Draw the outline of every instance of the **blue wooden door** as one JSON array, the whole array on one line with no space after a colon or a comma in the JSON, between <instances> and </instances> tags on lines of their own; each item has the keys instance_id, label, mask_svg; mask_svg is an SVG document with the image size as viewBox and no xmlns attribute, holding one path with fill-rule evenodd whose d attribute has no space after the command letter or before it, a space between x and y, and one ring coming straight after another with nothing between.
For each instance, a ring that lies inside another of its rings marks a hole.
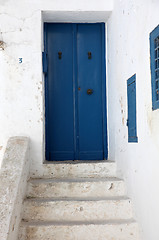
<instances>
[{"instance_id":1,"label":"blue wooden door","mask_svg":"<svg viewBox=\"0 0 159 240\"><path fill-rule=\"evenodd\" d=\"M107 139L106 139L104 131L106 123L103 110L104 103L103 102L104 96L102 86L104 68L102 67L104 62L103 53L104 50L102 46L103 40L103 29L102 24L55 24L49 23L45 25L45 50L47 62L47 68L45 78L45 82L46 130L46 160L96 160L104 159L107 154L107 148L104 148Z\"/></svg>"}]
</instances>

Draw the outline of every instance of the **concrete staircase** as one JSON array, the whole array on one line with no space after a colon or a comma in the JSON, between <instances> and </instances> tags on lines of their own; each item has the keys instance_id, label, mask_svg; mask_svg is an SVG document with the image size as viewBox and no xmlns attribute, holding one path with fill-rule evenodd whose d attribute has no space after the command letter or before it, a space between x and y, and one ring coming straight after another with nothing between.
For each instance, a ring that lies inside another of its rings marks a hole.
<instances>
[{"instance_id":1,"label":"concrete staircase","mask_svg":"<svg viewBox=\"0 0 159 240\"><path fill-rule=\"evenodd\" d=\"M62 163L44 164L42 168L34 176L28 183L27 197L24 202L23 213L23 217L20 228L19 235L19 240L139 240L139 232L137 223L133 219L131 200L125 196L125 183L120 179L116 178L116 165L114 162L106 161L100 162L87 162L83 163L78 162L70 164L71 163Z\"/></svg>"}]
</instances>

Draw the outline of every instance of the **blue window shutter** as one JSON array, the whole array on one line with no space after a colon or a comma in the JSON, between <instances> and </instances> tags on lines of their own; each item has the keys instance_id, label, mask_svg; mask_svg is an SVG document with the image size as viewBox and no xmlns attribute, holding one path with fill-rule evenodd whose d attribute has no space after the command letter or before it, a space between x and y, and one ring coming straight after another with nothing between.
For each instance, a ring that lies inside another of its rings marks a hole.
<instances>
[{"instance_id":1,"label":"blue window shutter","mask_svg":"<svg viewBox=\"0 0 159 240\"><path fill-rule=\"evenodd\" d=\"M128 109L128 119L127 123L128 127L128 142L138 142L137 132L136 119L136 74L127 80L127 91Z\"/></svg>"},{"instance_id":2,"label":"blue window shutter","mask_svg":"<svg viewBox=\"0 0 159 240\"><path fill-rule=\"evenodd\" d=\"M159 108L159 24L150 34L150 50L151 68L151 76L152 94L152 109L154 110L158 108Z\"/></svg>"}]
</instances>

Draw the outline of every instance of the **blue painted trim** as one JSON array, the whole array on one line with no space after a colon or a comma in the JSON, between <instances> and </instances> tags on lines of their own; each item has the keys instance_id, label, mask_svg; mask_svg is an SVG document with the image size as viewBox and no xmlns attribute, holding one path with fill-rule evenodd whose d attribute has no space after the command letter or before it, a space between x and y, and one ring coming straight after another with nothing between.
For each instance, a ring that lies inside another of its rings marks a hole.
<instances>
[{"instance_id":1,"label":"blue painted trim","mask_svg":"<svg viewBox=\"0 0 159 240\"><path fill-rule=\"evenodd\" d=\"M127 120L127 126L128 126L128 142L134 142L135 143L135 142L138 142L138 137L137 137L137 123L136 123L136 74L133 75L132 77L131 77L127 80L128 120ZM128 90L130 86L131 87L132 84L134 84L134 94L135 94L135 98L134 99L133 98L131 99L131 95L128 95L131 94ZM134 129L133 133L134 132L134 135L133 136L130 135L130 132L132 131L132 129ZM131 101L134 101L135 102L130 105L130 102L129 101L131 99ZM133 106L134 108L133 110L132 107L131 107L131 110L129 106ZM131 112L131 117L132 117L132 119L129 119L130 118L130 112ZM131 128L129 129L130 126L130 121L131 121ZM132 128L132 125L133 125L133 128ZM132 114L134 114L132 115ZM131 131L130 130L131 129ZM133 122L132 122L133 121Z\"/></svg>"},{"instance_id":2,"label":"blue painted trim","mask_svg":"<svg viewBox=\"0 0 159 240\"><path fill-rule=\"evenodd\" d=\"M155 37L156 39L159 35L159 24L150 34L150 59L151 65L150 63L151 69L151 78L152 94L152 110L154 110L159 108L159 101L156 101L156 90L155 83L156 85L155 81L156 83L155 76L155 47L154 43Z\"/></svg>"},{"instance_id":3,"label":"blue painted trim","mask_svg":"<svg viewBox=\"0 0 159 240\"><path fill-rule=\"evenodd\" d=\"M108 150L107 133L107 108L106 91L106 60L105 53L106 55L105 40L105 23L101 23L102 37L102 68L102 97L103 113L103 137L104 159L107 159L108 157Z\"/></svg>"},{"instance_id":4,"label":"blue painted trim","mask_svg":"<svg viewBox=\"0 0 159 240\"><path fill-rule=\"evenodd\" d=\"M128 142L138 142L138 137L136 136L137 137L132 137L128 136Z\"/></svg>"},{"instance_id":5,"label":"blue painted trim","mask_svg":"<svg viewBox=\"0 0 159 240\"><path fill-rule=\"evenodd\" d=\"M127 80L127 84L128 86L134 82L136 81L136 74L135 74Z\"/></svg>"},{"instance_id":6,"label":"blue painted trim","mask_svg":"<svg viewBox=\"0 0 159 240\"><path fill-rule=\"evenodd\" d=\"M48 106L47 108L48 104L48 76L46 72L45 74L44 82L45 90L44 88L45 96L45 156L46 160L49 160L49 137L47 133L48 132L47 128L48 130ZM47 55L47 23L44 23L44 51Z\"/></svg>"}]
</instances>

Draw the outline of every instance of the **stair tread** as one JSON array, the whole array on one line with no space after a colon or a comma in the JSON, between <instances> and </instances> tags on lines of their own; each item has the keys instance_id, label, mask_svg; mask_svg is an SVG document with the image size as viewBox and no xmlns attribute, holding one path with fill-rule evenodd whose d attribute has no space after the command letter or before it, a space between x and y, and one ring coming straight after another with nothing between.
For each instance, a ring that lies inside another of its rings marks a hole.
<instances>
[{"instance_id":1,"label":"stair tread","mask_svg":"<svg viewBox=\"0 0 159 240\"><path fill-rule=\"evenodd\" d=\"M44 198L40 197L34 198L29 198L29 197L25 199L25 202L32 202L30 201L35 202L54 202L58 201L59 202L61 201L68 202L66 201L71 202L69 201L76 202L82 202L82 201L86 202L91 201L89 202L96 201L120 201L127 200L131 201L131 199L126 196L115 196L113 197L99 197L83 198L72 198L68 197L62 198L54 198L56 197L50 198Z\"/></svg>"},{"instance_id":2,"label":"stair tread","mask_svg":"<svg viewBox=\"0 0 159 240\"><path fill-rule=\"evenodd\" d=\"M31 178L29 181L29 183L49 183L66 182L74 183L83 182L99 182L116 181L123 181L122 179L114 177L108 177L104 178L104 177L102 178L76 178L77 179L73 178L46 178L48 179L42 178Z\"/></svg>"},{"instance_id":3,"label":"stair tread","mask_svg":"<svg viewBox=\"0 0 159 240\"><path fill-rule=\"evenodd\" d=\"M135 240L139 239L138 234L138 225L133 215L131 199L126 196L125 184L123 179L118 178L116 174L116 163L112 161L100 160L102 161L77 161L47 162L39 167L38 171L34 169L28 182L27 196L23 204L23 211L22 220L20 225L19 240L33 239L36 240L53 239L57 240L62 239L78 240L111 239L120 239L124 240L128 239Z\"/></svg>"},{"instance_id":4,"label":"stair tread","mask_svg":"<svg viewBox=\"0 0 159 240\"><path fill-rule=\"evenodd\" d=\"M80 225L108 225L106 224L111 225L128 224L135 223L137 222L133 219L122 219L118 220L114 219L110 220L105 220L87 221L88 220L82 221L40 221L34 220L36 221L30 220L32 221L27 221L23 219L21 222L21 226L51 226L55 225L60 226L64 226L69 225L67 226Z\"/></svg>"}]
</instances>

